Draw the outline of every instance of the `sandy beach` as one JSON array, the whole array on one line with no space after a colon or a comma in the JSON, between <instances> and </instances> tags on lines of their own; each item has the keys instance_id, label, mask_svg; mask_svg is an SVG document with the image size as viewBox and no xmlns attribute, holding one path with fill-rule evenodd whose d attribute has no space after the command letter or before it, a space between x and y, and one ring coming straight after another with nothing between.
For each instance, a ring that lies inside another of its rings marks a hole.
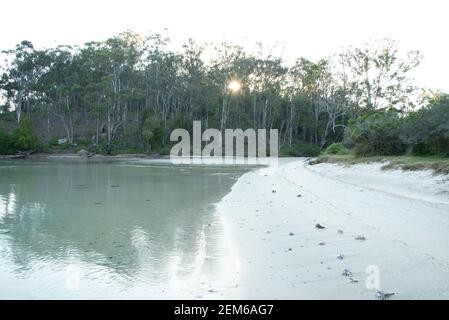
<instances>
[{"instance_id":1,"label":"sandy beach","mask_svg":"<svg viewBox=\"0 0 449 320\"><path fill-rule=\"evenodd\" d=\"M390 299L449 299L449 192L448 176L434 176L429 172L382 171L379 164L359 165L348 167L331 164L308 165L305 159L281 159L279 166L259 169L243 175L216 207L226 226L235 258L236 286L225 294L225 298L268 299L376 299L376 290L396 294ZM215 298L212 293L208 298Z\"/></svg>"}]
</instances>

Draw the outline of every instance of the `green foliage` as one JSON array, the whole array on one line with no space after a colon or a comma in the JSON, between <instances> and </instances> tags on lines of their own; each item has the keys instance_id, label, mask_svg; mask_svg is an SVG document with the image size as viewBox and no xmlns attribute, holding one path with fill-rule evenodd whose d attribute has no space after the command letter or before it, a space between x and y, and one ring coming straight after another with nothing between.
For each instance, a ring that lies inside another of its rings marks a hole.
<instances>
[{"instance_id":1,"label":"green foliage","mask_svg":"<svg viewBox=\"0 0 449 320\"><path fill-rule=\"evenodd\" d=\"M35 150L38 146L38 140L36 136L33 131L30 119L23 115L20 121L16 128L12 131L11 138L12 143L15 149L23 151L28 150Z\"/></svg>"},{"instance_id":2,"label":"green foliage","mask_svg":"<svg viewBox=\"0 0 449 320\"><path fill-rule=\"evenodd\" d=\"M11 122L15 121L14 114L14 112L4 111L1 110L0 113L0 120L3 121L7 122Z\"/></svg>"},{"instance_id":3,"label":"green foliage","mask_svg":"<svg viewBox=\"0 0 449 320\"><path fill-rule=\"evenodd\" d=\"M172 147L167 145L163 147L162 146L159 150L159 154L161 155L165 155L164 156L170 155L171 148Z\"/></svg>"},{"instance_id":4,"label":"green foliage","mask_svg":"<svg viewBox=\"0 0 449 320\"><path fill-rule=\"evenodd\" d=\"M406 154L421 156L437 155L444 156L449 156L449 95L438 96L430 101L429 105L417 111L411 112L401 117L396 111L381 111L365 116L360 117L355 120L351 121L348 127L345 131L344 144L353 148L354 152L357 156L386 155L401 155Z\"/></svg>"},{"instance_id":5,"label":"green foliage","mask_svg":"<svg viewBox=\"0 0 449 320\"><path fill-rule=\"evenodd\" d=\"M141 132L142 138L146 147L148 151L155 149L160 148L162 144L164 136L163 128L161 123L159 119L153 114L148 112L144 114L144 115L141 127Z\"/></svg>"},{"instance_id":6,"label":"green foliage","mask_svg":"<svg viewBox=\"0 0 449 320\"><path fill-rule=\"evenodd\" d=\"M4 154L9 154L13 153L13 148L11 142L10 136L6 133L1 125L0 123L0 154L6 155Z\"/></svg>"},{"instance_id":7,"label":"green foliage","mask_svg":"<svg viewBox=\"0 0 449 320\"><path fill-rule=\"evenodd\" d=\"M351 124L345 131L345 144L351 146L356 156L385 155L398 155L403 154L406 150L406 144L400 139L400 127L401 119L396 111L392 111L381 112L377 112L367 116L360 117L351 123Z\"/></svg>"},{"instance_id":8,"label":"green foliage","mask_svg":"<svg viewBox=\"0 0 449 320\"><path fill-rule=\"evenodd\" d=\"M282 148L280 151L281 156L292 157L312 157L319 156L321 152L321 148L313 144L296 144L290 148L286 147Z\"/></svg>"},{"instance_id":9,"label":"green foliage","mask_svg":"<svg viewBox=\"0 0 449 320\"><path fill-rule=\"evenodd\" d=\"M427 107L408 115L404 120L402 124L402 140L409 145L410 153L414 155L438 155L449 156L449 95L442 95L434 98Z\"/></svg>"},{"instance_id":10,"label":"green foliage","mask_svg":"<svg viewBox=\"0 0 449 320\"><path fill-rule=\"evenodd\" d=\"M115 155L122 154L141 154L145 153L145 150L143 148L139 147L127 147L117 146L114 150L112 154Z\"/></svg>"},{"instance_id":11,"label":"green foliage","mask_svg":"<svg viewBox=\"0 0 449 320\"><path fill-rule=\"evenodd\" d=\"M52 145L47 143L48 144L39 144L37 148L37 151L42 153L46 153L49 154L53 152L53 148Z\"/></svg>"},{"instance_id":12,"label":"green foliage","mask_svg":"<svg viewBox=\"0 0 449 320\"><path fill-rule=\"evenodd\" d=\"M190 122L185 114L175 114L171 116L168 122L168 127L172 130L179 128L183 128L187 130L190 130L192 125L192 122Z\"/></svg>"},{"instance_id":13,"label":"green foliage","mask_svg":"<svg viewBox=\"0 0 449 320\"><path fill-rule=\"evenodd\" d=\"M53 147L57 147L59 145L58 140L57 138L53 138L48 142L49 146Z\"/></svg>"},{"instance_id":14,"label":"green foliage","mask_svg":"<svg viewBox=\"0 0 449 320\"><path fill-rule=\"evenodd\" d=\"M331 155L346 155L350 153L350 150L346 148L343 144L344 143L333 143L327 147L325 153Z\"/></svg>"}]
</instances>

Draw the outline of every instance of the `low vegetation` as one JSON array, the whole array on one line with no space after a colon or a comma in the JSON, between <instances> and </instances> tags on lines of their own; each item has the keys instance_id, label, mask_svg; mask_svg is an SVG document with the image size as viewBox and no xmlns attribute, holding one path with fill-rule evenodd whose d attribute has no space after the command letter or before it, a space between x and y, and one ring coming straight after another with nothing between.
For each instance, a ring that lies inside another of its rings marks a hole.
<instances>
[{"instance_id":1,"label":"low vegetation","mask_svg":"<svg viewBox=\"0 0 449 320\"><path fill-rule=\"evenodd\" d=\"M16 127L12 131L11 135L5 132L1 126L0 129L0 154L11 154L20 151L37 150L39 146L38 144L38 140L31 126L31 122L25 115Z\"/></svg>"},{"instance_id":2,"label":"low vegetation","mask_svg":"<svg viewBox=\"0 0 449 320\"><path fill-rule=\"evenodd\" d=\"M389 155L444 156L449 156L449 95L440 95L431 99L426 106L416 111L411 111L406 113L402 113L395 110L382 111L378 111L369 115L360 117L351 121L345 131L343 141L345 145L352 148L355 155L364 157L374 155Z\"/></svg>"},{"instance_id":3,"label":"low vegetation","mask_svg":"<svg viewBox=\"0 0 449 320\"><path fill-rule=\"evenodd\" d=\"M280 152L280 156L289 157L314 157L319 156L321 152L321 148L319 146L312 144L295 144L291 147L287 147L281 148Z\"/></svg>"},{"instance_id":4,"label":"low vegetation","mask_svg":"<svg viewBox=\"0 0 449 320\"><path fill-rule=\"evenodd\" d=\"M384 163L382 170L400 169L407 171L432 170L434 174L449 174L449 158L438 156L380 156L358 157L352 154L347 155L323 155L314 160L311 164L328 163L334 163L344 165L351 165L367 163Z\"/></svg>"},{"instance_id":5,"label":"low vegetation","mask_svg":"<svg viewBox=\"0 0 449 320\"><path fill-rule=\"evenodd\" d=\"M344 146L343 143L333 143L326 148L325 154L332 155L343 155L350 154L351 151Z\"/></svg>"}]
</instances>

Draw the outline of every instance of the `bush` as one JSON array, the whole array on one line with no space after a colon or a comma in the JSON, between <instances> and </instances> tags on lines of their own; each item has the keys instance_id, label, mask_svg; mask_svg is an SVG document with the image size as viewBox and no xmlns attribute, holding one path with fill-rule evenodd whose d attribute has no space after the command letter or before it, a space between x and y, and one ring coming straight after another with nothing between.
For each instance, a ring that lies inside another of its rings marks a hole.
<instances>
[{"instance_id":1,"label":"bush","mask_svg":"<svg viewBox=\"0 0 449 320\"><path fill-rule=\"evenodd\" d=\"M366 116L360 117L351 123L345 131L345 144L353 147L353 150L356 156L389 155L399 155L404 154L407 149L407 145L401 138L401 119L396 111L382 111Z\"/></svg>"},{"instance_id":2,"label":"bush","mask_svg":"<svg viewBox=\"0 0 449 320\"><path fill-rule=\"evenodd\" d=\"M12 143L15 149L23 151L28 150L35 150L38 146L38 140L32 129L31 123L30 119L23 115L18 125L12 132L11 137Z\"/></svg>"},{"instance_id":3,"label":"bush","mask_svg":"<svg viewBox=\"0 0 449 320\"><path fill-rule=\"evenodd\" d=\"M42 153L46 153L49 154L53 152L53 148L51 144L47 143L48 144L39 144L37 148L37 151Z\"/></svg>"},{"instance_id":4,"label":"bush","mask_svg":"<svg viewBox=\"0 0 449 320\"><path fill-rule=\"evenodd\" d=\"M438 155L449 156L449 95L443 95L433 99L427 107L419 110L408 115L404 120L402 127L402 133L401 137L403 141L409 145L410 153L414 155L418 155L422 156L429 155Z\"/></svg>"},{"instance_id":5,"label":"bush","mask_svg":"<svg viewBox=\"0 0 449 320\"><path fill-rule=\"evenodd\" d=\"M5 111L2 112L0 106L0 120L7 122L15 122L15 112Z\"/></svg>"},{"instance_id":6,"label":"bush","mask_svg":"<svg viewBox=\"0 0 449 320\"><path fill-rule=\"evenodd\" d=\"M112 154L114 155L123 154L141 154L145 153L145 150L143 148L136 146L126 146L120 147L122 146L116 146L114 149Z\"/></svg>"},{"instance_id":7,"label":"bush","mask_svg":"<svg viewBox=\"0 0 449 320\"><path fill-rule=\"evenodd\" d=\"M2 126L0 126L0 154L10 154L14 151L11 144L11 140L9 135L5 132Z\"/></svg>"},{"instance_id":8,"label":"bush","mask_svg":"<svg viewBox=\"0 0 449 320\"><path fill-rule=\"evenodd\" d=\"M141 135L147 150L150 151L159 149L162 145L164 134L163 127L158 117L150 113L145 113L142 120L141 129Z\"/></svg>"},{"instance_id":9,"label":"bush","mask_svg":"<svg viewBox=\"0 0 449 320\"><path fill-rule=\"evenodd\" d=\"M319 156L321 152L321 148L313 144L298 144L291 147L292 148L285 147L280 150L280 154L283 156L296 157L312 157Z\"/></svg>"},{"instance_id":10,"label":"bush","mask_svg":"<svg viewBox=\"0 0 449 320\"><path fill-rule=\"evenodd\" d=\"M326 154L333 155L345 155L350 153L350 149L349 151L342 143L333 143L326 148Z\"/></svg>"},{"instance_id":11,"label":"bush","mask_svg":"<svg viewBox=\"0 0 449 320\"><path fill-rule=\"evenodd\" d=\"M59 146L58 139L56 138L52 138L48 143L49 145L55 147Z\"/></svg>"}]
</instances>

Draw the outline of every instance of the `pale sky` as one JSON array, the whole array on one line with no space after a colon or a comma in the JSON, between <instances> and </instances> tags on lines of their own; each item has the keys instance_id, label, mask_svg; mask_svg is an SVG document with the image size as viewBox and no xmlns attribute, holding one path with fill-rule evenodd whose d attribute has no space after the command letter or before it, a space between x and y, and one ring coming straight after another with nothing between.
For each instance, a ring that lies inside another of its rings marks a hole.
<instances>
[{"instance_id":1,"label":"pale sky","mask_svg":"<svg viewBox=\"0 0 449 320\"><path fill-rule=\"evenodd\" d=\"M93 40L102 40L129 29L139 33L160 32L166 27L175 44L180 44L190 37L196 40L214 42L233 41L244 46L251 46L258 41L271 45L277 42L284 47L283 57L288 61L300 56L316 59L338 52L342 46L361 44L371 39L391 38L399 41L403 50L420 50L424 56L424 61L414 75L418 83L425 87L449 92L449 44L447 40L449 29L449 1L443 0L262 0L255 1L241 0L102 0L4 0L1 4L0 50L12 48L23 39L31 40L38 47L60 44L79 44Z\"/></svg>"}]
</instances>

